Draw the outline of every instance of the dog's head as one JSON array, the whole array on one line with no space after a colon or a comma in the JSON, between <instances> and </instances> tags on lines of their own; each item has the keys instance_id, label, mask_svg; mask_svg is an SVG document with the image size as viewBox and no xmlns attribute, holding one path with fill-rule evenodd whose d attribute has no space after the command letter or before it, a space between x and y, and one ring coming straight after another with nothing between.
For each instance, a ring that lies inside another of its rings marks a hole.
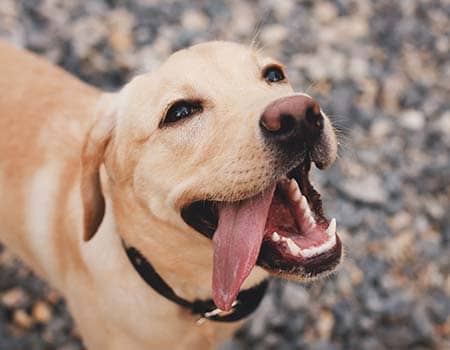
<instances>
[{"instance_id":1,"label":"dog's head","mask_svg":"<svg viewBox=\"0 0 450 350\"><path fill-rule=\"evenodd\" d=\"M214 252L213 277L213 294L216 304L222 309L229 309L244 280L256 263L275 274L289 278L306 279L330 272L338 265L341 255L341 245L336 233L334 220L329 221L323 214L320 197L310 183L308 176L311 163L322 169L333 163L336 157L337 142L331 123L315 101L306 94L294 94L283 66L274 60L260 55L256 50L233 43L213 42L198 45L175 53L157 71L136 77L108 102L112 105L107 113L102 113L88 135L83 152L82 194L85 211L85 239L91 238L101 222L104 210L104 202L100 187L99 168L104 158L109 179L119 230L127 230L127 225L143 226L149 216L154 222L182 233L184 240L197 239L202 235L212 239Z\"/></svg>"}]
</instances>

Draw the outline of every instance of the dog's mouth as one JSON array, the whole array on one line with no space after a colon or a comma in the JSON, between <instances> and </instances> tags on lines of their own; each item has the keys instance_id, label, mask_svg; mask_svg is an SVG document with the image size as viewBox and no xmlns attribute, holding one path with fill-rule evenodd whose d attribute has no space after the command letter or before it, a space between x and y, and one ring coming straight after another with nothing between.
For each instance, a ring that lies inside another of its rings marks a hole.
<instances>
[{"instance_id":1,"label":"dog's mouth","mask_svg":"<svg viewBox=\"0 0 450 350\"><path fill-rule=\"evenodd\" d=\"M286 277L304 280L331 272L339 263L342 249L340 240L336 232L336 221L327 219L324 215L320 195L311 184L308 176L311 164L308 160L292 170L264 191L250 198L237 202L196 201L182 209L181 214L186 223L202 234L212 239L214 245L213 298L217 306L223 310L230 310L242 284L256 263L273 273Z\"/></svg>"}]
</instances>

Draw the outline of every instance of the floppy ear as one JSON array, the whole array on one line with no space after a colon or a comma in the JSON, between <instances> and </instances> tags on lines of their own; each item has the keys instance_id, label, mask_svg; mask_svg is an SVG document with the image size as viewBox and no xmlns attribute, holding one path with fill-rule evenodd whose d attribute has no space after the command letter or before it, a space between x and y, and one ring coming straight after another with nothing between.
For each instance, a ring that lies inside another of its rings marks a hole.
<instances>
[{"instance_id":1,"label":"floppy ear","mask_svg":"<svg viewBox=\"0 0 450 350\"><path fill-rule=\"evenodd\" d=\"M81 160L81 192L83 208L83 237L84 241L88 241L94 236L102 221L105 211L105 202L101 187L100 174L100 167L103 162L106 148L111 138L115 123L115 113L111 111L111 108L101 108L97 119L87 135L82 149Z\"/></svg>"}]
</instances>

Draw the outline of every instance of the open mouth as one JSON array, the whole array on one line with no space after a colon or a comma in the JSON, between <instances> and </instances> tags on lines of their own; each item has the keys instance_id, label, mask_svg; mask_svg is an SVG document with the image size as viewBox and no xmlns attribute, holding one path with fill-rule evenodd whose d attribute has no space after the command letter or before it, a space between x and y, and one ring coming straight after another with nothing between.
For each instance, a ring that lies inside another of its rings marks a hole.
<instances>
[{"instance_id":1,"label":"open mouth","mask_svg":"<svg viewBox=\"0 0 450 350\"><path fill-rule=\"evenodd\" d=\"M216 304L221 310L229 310L243 282L256 264L276 274L289 278L305 280L330 272L339 264L342 248L340 240L336 232L336 219L329 220L324 216L320 195L311 184L308 176L311 163L308 159L284 176L262 193L239 202L230 203L209 201L197 201L182 209L181 214L186 223L202 234L214 240L213 298Z\"/></svg>"}]
</instances>

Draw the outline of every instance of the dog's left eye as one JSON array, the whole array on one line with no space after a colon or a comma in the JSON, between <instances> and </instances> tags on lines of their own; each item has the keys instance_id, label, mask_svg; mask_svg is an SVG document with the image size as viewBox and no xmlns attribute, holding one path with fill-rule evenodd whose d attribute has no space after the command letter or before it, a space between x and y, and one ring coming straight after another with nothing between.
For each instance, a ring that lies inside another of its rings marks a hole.
<instances>
[{"instance_id":1,"label":"dog's left eye","mask_svg":"<svg viewBox=\"0 0 450 350\"><path fill-rule=\"evenodd\" d=\"M161 126L167 124L174 123L183 119L189 117L202 111L202 104L198 101L190 101L182 100L175 103L170 107L161 123Z\"/></svg>"},{"instance_id":2,"label":"dog's left eye","mask_svg":"<svg viewBox=\"0 0 450 350\"><path fill-rule=\"evenodd\" d=\"M263 74L264 78L267 82L272 83L284 80L285 76L281 68L277 66L269 66L269 67L265 69Z\"/></svg>"}]
</instances>

